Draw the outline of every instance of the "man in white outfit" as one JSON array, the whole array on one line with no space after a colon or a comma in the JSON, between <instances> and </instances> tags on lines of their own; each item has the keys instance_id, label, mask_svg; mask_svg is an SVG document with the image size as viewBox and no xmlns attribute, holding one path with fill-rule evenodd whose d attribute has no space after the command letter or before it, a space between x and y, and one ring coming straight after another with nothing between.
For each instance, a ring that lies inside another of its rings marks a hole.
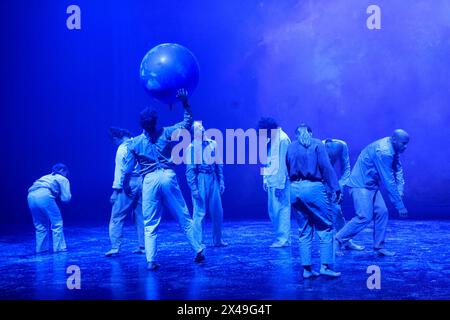
<instances>
[{"instance_id":1,"label":"man in white outfit","mask_svg":"<svg viewBox=\"0 0 450 320\"><path fill-rule=\"evenodd\" d=\"M181 129L190 130L193 122L191 109L188 103L186 90L179 89L177 96L184 106L184 120L170 127L157 128L157 114L148 107L141 112L141 125L144 130L142 134L134 138L127 150L124 160L121 181L123 181L126 175L135 168L136 163L140 164L140 173L143 178L143 186L142 197L144 221L145 245L147 264L147 269L153 271L160 267L156 261L157 243L157 230L161 220L163 205L175 216L183 230L192 248L196 254L194 261L200 263L205 259L204 254L205 247L197 240L194 226L179 186L176 174L174 170L175 165L172 158L173 140L173 135L179 135Z\"/></svg>"},{"instance_id":2,"label":"man in white outfit","mask_svg":"<svg viewBox=\"0 0 450 320\"><path fill-rule=\"evenodd\" d=\"M53 253L67 251L63 230L63 224L62 215L56 202L57 198L63 202L69 202L71 198L70 185L68 178L68 168L63 164L59 163L53 166L51 174L46 175L35 181L28 191L28 204L32 215L33 221L36 231L36 253L40 253L48 251L48 240L49 232L48 228L49 220L51 226L53 242Z\"/></svg>"},{"instance_id":3,"label":"man in white outfit","mask_svg":"<svg viewBox=\"0 0 450 320\"><path fill-rule=\"evenodd\" d=\"M132 140L131 133L127 130L121 128L111 127L109 131L110 136L114 144L118 146L115 159L115 168L113 186L113 192L110 199L112 206L111 218L109 225L109 233L111 244L111 249L104 254L109 257L118 254L120 250L122 237L122 229L128 212L131 212L137 230L138 248L133 253L145 254L144 232L142 208L142 179L139 174L137 165L133 170L125 179L123 187L120 181L122 170L123 159Z\"/></svg>"},{"instance_id":4,"label":"man in white outfit","mask_svg":"<svg viewBox=\"0 0 450 320\"><path fill-rule=\"evenodd\" d=\"M288 174L286 166L286 155L288 147L291 141L286 133L281 129L273 118L263 118L259 121L258 126L260 133L265 129L267 134L267 141L268 145L267 150L267 165L264 169L263 182L263 186L268 195L268 206L269 216L273 225L275 233L275 239L271 246L273 248L282 248L290 245L291 209L289 190L289 183Z\"/></svg>"},{"instance_id":5,"label":"man in white outfit","mask_svg":"<svg viewBox=\"0 0 450 320\"><path fill-rule=\"evenodd\" d=\"M322 141L323 142L331 163L335 170L339 180L338 179L339 186L341 190L341 198L338 203L335 203L336 209L336 214L334 222L334 226L336 231L337 232L343 228L345 224L345 217L344 217L341 205L343 194L344 196L344 189L351 172L349 153L348 146L346 142L342 140L336 139L327 139ZM344 248L350 250L362 251L366 248L353 242L353 240L349 240ZM340 169L340 176L336 169L338 162ZM342 255L342 251L338 251L337 254Z\"/></svg>"},{"instance_id":6,"label":"man in white outfit","mask_svg":"<svg viewBox=\"0 0 450 320\"><path fill-rule=\"evenodd\" d=\"M407 218L408 212L403 201L404 185L403 169L400 159L400 155L406 150L410 139L408 133L401 129L396 129L391 136L380 139L370 144L362 150L354 167L347 184L351 189L350 192L353 198L356 216L351 220L337 233L336 237L337 247L343 246L351 239L364 229L373 221L374 223L374 230L373 234L374 242L374 249L377 254L381 256L392 256L396 253L385 249L385 240L388 221L388 210L380 190L382 184L387 192L391 201L399 213L400 217Z\"/></svg>"},{"instance_id":7,"label":"man in white outfit","mask_svg":"<svg viewBox=\"0 0 450 320\"><path fill-rule=\"evenodd\" d=\"M191 190L193 205L193 219L199 242L203 244L204 236L204 219L207 213L209 214L212 222L213 238L213 245L216 247L223 247L228 245L222 239L223 211L221 196L225 189L223 170L223 163L219 163L217 157L217 143L213 140L209 139L204 136L204 128L201 121L195 121L193 125L193 134L194 138L192 142L186 150L187 157L186 162L186 175L188 184Z\"/></svg>"}]
</instances>

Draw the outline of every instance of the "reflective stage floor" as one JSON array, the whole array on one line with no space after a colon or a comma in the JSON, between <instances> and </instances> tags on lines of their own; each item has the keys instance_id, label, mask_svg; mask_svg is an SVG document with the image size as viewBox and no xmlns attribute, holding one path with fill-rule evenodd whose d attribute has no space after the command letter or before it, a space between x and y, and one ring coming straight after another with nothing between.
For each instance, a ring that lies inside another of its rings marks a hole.
<instances>
[{"instance_id":1,"label":"reflective stage floor","mask_svg":"<svg viewBox=\"0 0 450 320\"><path fill-rule=\"evenodd\" d=\"M281 299L285 300L304 299L450 299L450 221L390 221L387 240L387 248L398 253L393 257L377 257L372 250L372 230L368 228L354 239L356 243L366 245L364 252L346 251L344 257L337 257L335 269L343 273L340 279L321 277L311 280L302 280L296 225L293 221L291 247L275 249L269 247L272 241L272 230L269 221L242 221L225 223L225 240L229 243L228 247L221 248L207 247L206 260L199 265L193 262L194 255L177 225L169 221L163 221L160 228L158 260L160 267L155 273L147 271L144 255L133 254L136 244L134 227L127 225L124 232L124 243L120 255L113 258L104 257L104 253L109 249L108 227L76 227L66 226L65 233L69 249L66 253L34 255L34 234L29 225L21 229L16 227L3 230L0 239L0 299L203 299L207 300L226 299ZM368 289L367 284L368 277L367 268L372 265L379 266L381 273L381 289ZM67 268L72 265L79 266L81 289L69 290L67 286ZM317 268L319 263L316 241L314 259Z\"/></svg>"}]
</instances>

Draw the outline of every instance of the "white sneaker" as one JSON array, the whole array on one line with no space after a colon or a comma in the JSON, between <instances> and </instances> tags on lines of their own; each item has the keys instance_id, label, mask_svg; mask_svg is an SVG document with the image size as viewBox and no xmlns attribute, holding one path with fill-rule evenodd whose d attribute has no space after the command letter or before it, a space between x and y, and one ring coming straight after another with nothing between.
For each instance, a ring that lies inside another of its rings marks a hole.
<instances>
[{"instance_id":1,"label":"white sneaker","mask_svg":"<svg viewBox=\"0 0 450 320\"><path fill-rule=\"evenodd\" d=\"M348 250L363 251L365 248L365 246L355 244L351 239L347 244L346 247L347 251Z\"/></svg>"},{"instance_id":2,"label":"white sneaker","mask_svg":"<svg viewBox=\"0 0 450 320\"><path fill-rule=\"evenodd\" d=\"M340 272L336 272L329 268L322 265L320 270L320 274L323 275L325 275L331 277L340 277L341 275L341 273Z\"/></svg>"},{"instance_id":3,"label":"white sneaker","mask_svg":"<svg viewBox=\"0 0 450 320\"><path fill-rule=\"evenodd\" d=\"M133 254L145 254L145 248L139 248L135 250L134 249Z\"/></svg>"},{"instance_id":4,"label":"white sneaker","mask_svg":"<svg viewBox=\"0 0 450 320\"><path fill-rule=\"evenodd\" d=\"M378 253L377 254L381 256L388 256L390 257L395 255L395 252L389 251L385 249L379 249L375 251Z\"/></svg>"},{"instance_id":5,"label":"white sneaker","mask_svg":"<svg viewBox=\"0 0 450 320\"><path fill-rule=\"evenodd\" d=\"M303 274L303 278L307 279L313 277L318 277L320 274L317 272L313 270L310 271L306 269L304 269Z\"/></svg>"},{"instance_id":6,"label":"white sneaker","mask_svg":"<svg viewBox=\"0 0 450 320\"><path fill-rule=\"evenodd\" d=\"M290 242L288 242L290 241L282 242L277 241L273 243L269 246L272 248L279 248L288 247L290 246Z\"/></svg>"},{"instance_id":7,"label":"white sneaker","mask_svg":"<svg viewBox=\"0 0 450 320\"><path fill-rule=\"evenodd\" d=\"M119 254L119 249L112 249L104 254L106 255L104 256L111 257Z\"/></svg>"},{"instance_id":8,"label":"white sneaker","mask_svg":"<svg viewBox=\"0 0 450 320\"><path fill-rule=\"evenodd\" d=\"M223 241L219 242L221 243L215 244L214 243L214 247L224 247L228 246L228 243Z\"/></svg>"}]
</instances>

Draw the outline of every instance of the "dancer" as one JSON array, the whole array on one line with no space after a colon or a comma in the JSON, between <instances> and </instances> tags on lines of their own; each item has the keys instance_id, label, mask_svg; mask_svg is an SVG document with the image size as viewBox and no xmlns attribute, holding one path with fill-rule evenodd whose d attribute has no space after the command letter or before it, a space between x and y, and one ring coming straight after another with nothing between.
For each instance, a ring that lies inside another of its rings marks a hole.
<instances>
[{"instance_id":1,"label":"dancer","mask_svg":"<svg viewBox=\"0 0 450 320\"><path fill-rule=\"evenodd\" d=\"M342 229L345 224L345 219L343 214L341 205L344 192L345 185L350 175L351 171L349 153L347 144L345 141L337 139L327 139L323 141L332 166L336 169L336 165L339 161L340 173L339 184L341 192L341 197L340 201L336 205L336 214L335 218L334 225L336 232ZM365 247L354 243L353 240L349 240L346 245L344 249L352 250L361 251L365 249ZM342 255L342 251L338 251L337 254Z\"/></svg>"},{"instance_id":2,"label":"dancer","mask_svg":"<svg viewBox=\"0 0 450 320\"><path fill-rule=\"evenodd\" d=\"M113 143L118 147L116 152L114 177L113 186L113 192L110 199L112 206L111 217L109 225L109 233L111 244L111 249L104 254L109 257L118 254L121 246L122 234L123 225L128 212L131 212L136 227L138 240L138 248L132 253L145 254L144 233L142 206L142 179L139 174L137 166L125 179L123 187L120 182L123 160L128 148L132 141L131 137L131 133L127 130L121 128L111 127L109 133Z\"/></svg>"},{"instance_id":3,"label":"dancer","mask_svg":"<svg viewBox=\"0 0 450 320\"><path fill-rule=\"evenodd\" d=\"M321 263L320 274L332 277L338 277L342 274L333 270L329 266L334 263L333 232L333 223L335 212L335 203L339 200L340 190L338 182L322 141L312 138L312 130L305 124L301 124L296 131L296 140L288 148L286 159L288 172L291 183L290 196L293 209L299 225L300 254L303 267L303 277L308 278L320 275L313 270L311 258L314 234L316 230L320 243L320 253Z\"/></svg>"},{"instance_id":4,"label":"dancer","mask_svg":"<svg viewBox=\"0 0 450 320\"><path fill-rule=\"evenodd\" d=\"M275 233L275 239L270 247L275 248L280 248L290 246L291 209L289 191L289 182L285 159L288 147L291 141L288 136L276 122L273 118L261 118L258 124L260 134L267 133L267 166L264 170L263 183L263 187L268 196L268 208L269 214Z\"/></svg>"},{"instance_id":5,"label":"dancer","mask_svg":"<svg viewBox=\"0 0 450 320\"><path fill-rule=\"evenodd\" d=\"M410 139L408 133L401 129L396 129L390 137L386 137L369 144L360 154L347 183L351 190L355 208L356 216L344 226L336 235L337 247L344 245L357 234L361 231L372 221L374 221L374 249L379 255L386 256L393 256L395 253L384 248L386 232L388 220L388 211L380 190L382 183L387 191L392 202L399 213L400 217L407 217L408 212L402 200L404 187L404 182L402 166L399 157L406 149Z\"/></svg>"},{"instance_id":6,"label":"dancer","mask_svg":"<svg viewBox=\"0 0 450 320\"><path fill-rule=\"evenodd\" d=\"M169 127L157 128L157 114L149 108L144 109L140 116L141 125L144 131L141 135L134 138L127 150L124 160L121 178L122 183L127 173L131 173L137 162L140 166L140 173L143 178L142 202L144 219L145 241L145 247L148 270L155 270L159 266L156 262L157 242L157 230L160 222L163 205L176 217L196 255L194 261L199 262L204 260L204 247L196 238L195 229L177 180L174 170L175 165L172 160L172 139L179 133L179 129L189 130L192 125L192 113L188 102L186 89L179 89L177 96L184 106L184 121Z\"/></svg>"},{"instance_id":7,"label":"dancer","mask_svg":"<svg viewBox=\"0 0 450 320\"><path fill-rule=\"evenodd\" d=\"M193 133L194 139L186 151L187 157L186 175L188 184L191 190L193 205L193 219L197 234L197 240L202 244L204 239L204 219L207 212L210 216L212 221L213 243L214 247L223 247L228 245L222 238L223 212L221 196L225 189L223 170L223 164L218 162L217 155L217 146L216 142L204 136L204 128L201 121L195 121L193 125Z\"/></svg>"},{"instance_id":8,"label":"dancer","mask_svg":"<svg viewBox=\"0 0 450 320\"><path fill-rule=\"evenodd\" d=\"M63 222L60 210L56 202L58 200L65 202L69 202L71 198L70 184L68 178L68 169L66 165L59 163L53 166L51 174L46 175L35 181L28 191L28 204L32 215L33 221L36 231L36 253L40 253L48 251L48 226L49 220L51 225L53 245L53 252L63 252L67 250L63 229Z\"/></svg>"}]
</instances>

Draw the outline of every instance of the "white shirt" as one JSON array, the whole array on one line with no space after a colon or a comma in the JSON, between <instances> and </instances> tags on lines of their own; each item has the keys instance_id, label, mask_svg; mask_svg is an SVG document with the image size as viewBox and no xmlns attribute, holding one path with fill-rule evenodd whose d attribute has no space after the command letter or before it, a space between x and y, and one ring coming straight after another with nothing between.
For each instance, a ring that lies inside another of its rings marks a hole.
<instances>
[{"instance_id":1,"label":"white shirt","mask_svg":"<svg viewBox=\"0 0 450 320\"><path fill-rule=\"evenodd\" d=\"M278 128L278 138L271 140L269 139L268 143L271 142L271 145L268 151L268 163L266 168L264 168L264 183L266 183L268 187L273 187L279 189L284 189L286 184L288 173L286 165L286 155L288 147L291 141L287 134L280 128Z\"/></svg>"},{"instance_id":2,"label":"white shirt","mask_svg":"<svg viewBox=\"0 0 450 320\"><path fill-rule=\"evenodd\" d=\"M128 146L132 143L132 139L128 139L123 141L119 146L116 152L115 163L114 179L112 187L114 189L122 189L121 177L123 168L123 160L126 155L128 150ZM138 175L137 170L138 166L136 165L132 173Z\"/></svg>"},{"instance_id":3,"label":"white shirt","mask_svg":"<svg viewBox=\"0 0 450 320\"><path fill-rule=\"evenodd\" d=\"M35 181L28 191L29 193L42 188L46 188L50 190L53 197L58 198L59 197L62 202L66 202L70 201L71 197L70 185L69 180L65 177L59 174L48 174Z\"/></svg>"}]
</instances>

